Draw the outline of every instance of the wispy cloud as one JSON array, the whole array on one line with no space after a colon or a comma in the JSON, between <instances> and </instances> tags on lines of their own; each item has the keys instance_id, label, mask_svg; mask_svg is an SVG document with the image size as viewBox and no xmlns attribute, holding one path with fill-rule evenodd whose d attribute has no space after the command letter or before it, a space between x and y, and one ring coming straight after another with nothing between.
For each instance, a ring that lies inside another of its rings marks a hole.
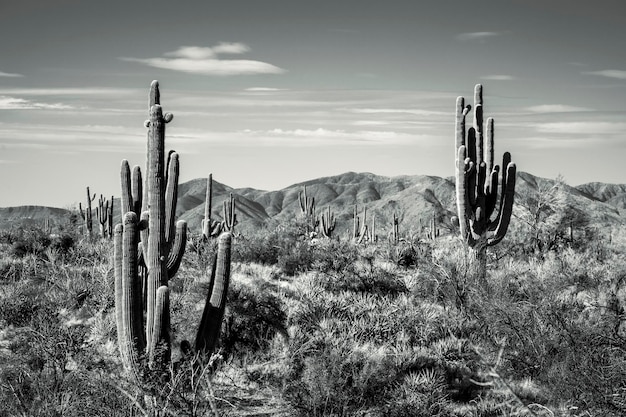
<instances>
[{"instance_id":1,"label":"wispy cloud","mask_svg":"<svg viewBox=\"0 0 626 417\"><path fill-rule=\"evenodd\" d=\"M13 73L9 73L1 71L0 72L0 77L23 77L23 75L21 74Z\"/></svg>"},{"instance_id":2,"label":"wispy cloud","mask_svg":"<svg viewBox=\"0 0 626 417\"><path fill-rule=\"evenodd\" d=\"M246 88L245 91L250 92L273 92L286 91L286 89L277 88L265 87L252 87L250 88Z\"/></svg>"},{"instance_id":3,"label":"wispy cloud","mask_svg":"<svg viewBox=\"0 0 626 417\"><path fill-rule=\"evenodd\" d=\"M504 81L508 81L518 79L514 76L510 75L487 75L480 78L484 80Z\"/></svg>"},{"instance_id":4,"label":"wispy cloud","mask_svg":"<svg viewBox=\"0 0 626 417\"><path fill-rule=\"evenodd\" d=\"M391 131L357 131L333 130L321 128L315 129L296 129L292 130L272 129L266 133L270 135L280 137L286 137L310 139L314 140L321 139L337 140L353 142L374 142L394 140L405 138L409 135Z\"/></svg>"},{"instance_id":5,"label":"wispy cloud","mask_svg":"<svg viewBox=\"0 0 626 417\"><path fill-rule=\"evenodd\" d=\"M448 115L449 113L438 111L419 109L386 108L352 108L348 109L344 109L352 113L361 114L409 114L417 116L433 116Z\"/></svg>"},{"instance_id":6,"label":"wispy cloud","mask_svg":"<svg viewBox=\"0 0 626 417\"><path fill-rule=\"evenodd\" d=\"M242 54L251 50L247 45L240 43L221 43L213 47L183 46L174 51L166 52L163 57L153 58L145 58L119 57L124 61L141 63L152 67L203 75L214 75L218 76L264 74L282 74L285 70L269 63L254 60L232 59L220 59L219 54Z\"/></svg>"},{"instance_id":7,"label":"wispy cloud","mask_svg":"<svg viewBox=\"0 0 626 417\"><path fill-rule=\"evenodd\" d=\"M622 70L599 70L601 71L597 71L583 72L583 74L596 75L607 77L609 78L622 79L626 80L626 71Z\"/></svg>"},{"instance_id":8,"label":"wispy cloud","mask_svg":"<svg viewBox=\"0 0 626 417\"><path fill-rule=\"evenodd\" d=\"M584 121L580 121L576 122L559 122L541 123L536 125L536 131L544 133L577 135L622 135L625 130L626 132L626 122Z\"/></svg>"},{"instance_id":9,"label":"wispy cloud","mask_svg":"<svg viewBox=\"0 0 626 417\"><path fill-rule=\"evenodd\" d=\"M456 38L461 41L483 41L489 38L499 35L501 33L495 32L488 32L471 32L458 34Z\"/></svg>"},{"instance_id":10,"label":"wispy cloud","mask_svg":"<svg viewBox=\"0 0 626 417\"><path fill-rule=\"evenodd\" d=\"M44 103L36 102L20 98L13 97L9 96L0 96L0 109L5 110L63 110L72 109L74 107L60 103Z\"/></svg>"},{"instance_id":11,"label":"wispy cloud","mask_svg":"<svg viewBox=\"0 0 626 417\"><path fill-rule=\"evenodd\" d=\"M137 89L103 88L97 87L86 87L84 88L0 88L0 94L13 95L42 96L69 95L79 96L84 95L112 95L133 94Z\"/></svg>"},{"instance_id":12,"label":"wispy cloud","mask_svg":"<svg viewBox=\"0 0 626 417\"><path fill-rule=\"evenodd\" d=\"M593 109L568 105L558 104L548 104L544 105L531 106L524 109L533 113L559 113L578 112L582 112L593 111Z\"/></svg>"}]
</instances>

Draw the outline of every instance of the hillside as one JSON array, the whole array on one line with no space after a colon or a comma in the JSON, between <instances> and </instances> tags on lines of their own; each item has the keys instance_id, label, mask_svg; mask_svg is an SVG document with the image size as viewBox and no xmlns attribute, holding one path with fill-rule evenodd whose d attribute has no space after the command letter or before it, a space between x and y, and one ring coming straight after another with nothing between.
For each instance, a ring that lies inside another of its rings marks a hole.
<instances>
[{"instance_id":1,"label":"hillside","mask_svg":"<svg viewBox=\"0 0 626 417\"><path fill-rule=\"evenodd\" d=\"M449 227L449 220L456 212L453 179L425 175L386 177L368 173L349 172L339 175L314 179L274 191L267 191L250 188L233 188L214 180L213 191L213 217L221 220L223 203L232 192L237 201L237 213L240 230L247 231L268 222L285 222L299 214L298 195L306 185L308 195L315 197L318 212L330 205L337 219L339 233L351 227L355 203L360 213L367 206L369 221L375 214L380 235L386 233L392 214L396 213L406 228L414 230L427 226L434 212L441 228ZM567 186L568 203L576 210L588 212L593 224L604 225L623 224L626 220L626 186L600 183L589 183L575 187ZM68 225L71 213L66 209L32 206L0 208L0 229L22 224L42 223L48 218L53 225ZM177 216L187 221L191 231L199 231L204 212L206 179L195 179L179 185ZM554 184L554 180L546 179L521 171L517 177L517 196L535 193L540 189L548 189ZM114 221L119 222L119 213ZM119 199L115 203L119 208Z\"/></svg>"}]
</instances>

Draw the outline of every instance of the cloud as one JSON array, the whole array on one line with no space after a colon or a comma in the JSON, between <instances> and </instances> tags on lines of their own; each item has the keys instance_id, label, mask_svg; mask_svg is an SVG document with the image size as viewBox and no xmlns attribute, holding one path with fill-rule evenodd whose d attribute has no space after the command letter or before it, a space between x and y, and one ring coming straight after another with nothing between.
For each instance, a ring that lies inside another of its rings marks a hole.
<instances>
[{"instance_id":1,"label":"cloud","mask_svg":"<svg viewBox=\"0 0 626 417\"><path fill-rule=\"evenodd\" d=\"M247 45L239 43L221 43L214 47L183 46L175 51L165 53L164 56L169 56L178 58L195 59L202 59L213 58L220 54L241 54L249 51L250 49Z\"/></svg>"},{"instance_id":2,"label":"cloud","mask_svg":"<svg viewBox=\"0 0 626 417\"><path fill-rule=\"evenodd\" d=\"M517 78L516 77L509 75L489 75L481 77L481 79L486 80L505 81L514 80Z\"/></svg>"},{"instance_id":3,"label":"cloud","mask_svg":"<svg viewBox=\"0 0 626 417\"><path fill-rule=\"evenodd\" d=\"M62 110L73 109L74 107L60 103L44 103L34 102L29 100L8 96L0 96L0 109L5 110Z\"/></svg>"},{"instance_id":4,"label":"cloud","mask_svg":"<svg viewBox=\"0 0 626 417\"><path fill-rule=\"evenodd\" d=\"M247 45L239 43L221 43L213 47L183 46L174 51L166 52L163 57L142 59L144 58L120 57L119 59L129 62L136 62L153 67L196 74L221 76L236 75L269 74L282 74L285 70L269 63L254 60L230 59L219 59L218 54L242 54L250 50Z\"/></svg>"},{"instance_id":5,"label":"cloud","mask_svg":"<svg viewBox=\"0 0 626 417\"><path fill-rule=\"evenodd\" d=\"M1 71L0 72L0 77L23 77L23 75L22 74L12 73L8 73Z\"/></svg>"},{"instance_id":6,"label":"cloud","mask_svg":"<svg viewBox=\"0 0 626 417\"><path fill-rule=\"evenodd\" d=\"M425 116L423 117L432 116L449 115L449 112L435 111L431 110L415 109L389 108L353 108L351 109L344 109L350 112L358 114L409 114L417 116Z\"/></svg>"},{"instance_id":7,"label":"cloud","mask_svg":"<svg viewBox=\"0 0 626 417\"><path fill-rule=\"evenodd\" d=\"M488 38L496 36L500 35L499 34L498 32L469 32L467 33L462 33L457 35L457 39L463 41L475 41L473 40L483 41Z\"/></svg>"},{"instance_id":8,"label":"cloud","mask_svg":"<svg viewBox=\"0 0 626 417\"><path fill-rule=\"evenodd\" d=\"M84 88L3 88L5 89L0 88L0 94L10 94L34 96L67 95L114 95L133 94L136 89L98 88L100 87L86 87Z\"/></svg>"},{"instance_id":9,"label":"cloud","mask_svg":"<svg viewBox=\"0 0 626 417\"><path fill-rule=\"evenodd\" d=\"M534 113L558 113L579 112L594 111L589 108L558 104L547 104L545 105L540 105L528 107L524 110Z\"/></svg>"},{"instance_id":10,"label":"cloud","mask_svg":"<svg viewBox=\"0 0 626 417\"><path fill-rule=\"evenodd\" d=\"M601 71L597 71L583 72L583 74L596 75L602 76L610 78L621 79L626 80L626 71L622 70L599 70Z\"/></svg>"},{"instance_id":11,"label":"cloud","mask_svg":"<svg viewBox=\"0 0 626 417\"><path fill-rule=\"evenodd\" d=\"M268 131L258 131L246 130L242 132L248 135L263 138L267 141L272 142L278 141L282 142L286 141L294 145L301 145L307 143L311 145L333 145L353 143L374 145L381 144L404 143L416 138L415 135L391 131L379 131L367 130L349 131L340 129L334 130L322 128L312 129L292 129L292 130L276 128Z\"/></svg>"},{"instance_id":12,"label":"cloud","mask_svg":"<svg viewBox=\"0 0 626 417\"><path fill-rule=\"evenodd\" d=\"M577 135L621 135L626 129L626 122L606 122L598 121L596 122L584 121L578 122L561 122L541 123L536 125L536 131L544 133L560 134Z\"/></svg>"},{"instance_id":13,"label":"cloud","mask_svg":"<svg viewBox=\"0 0 626 417\"><path fill-rule=\"evenodd\" d=\"M286 89L275 88L265 87L252 87L250 88L246 88L245 91L250 92L271 92L286 91Z\"/></svg>"}]
</instances>

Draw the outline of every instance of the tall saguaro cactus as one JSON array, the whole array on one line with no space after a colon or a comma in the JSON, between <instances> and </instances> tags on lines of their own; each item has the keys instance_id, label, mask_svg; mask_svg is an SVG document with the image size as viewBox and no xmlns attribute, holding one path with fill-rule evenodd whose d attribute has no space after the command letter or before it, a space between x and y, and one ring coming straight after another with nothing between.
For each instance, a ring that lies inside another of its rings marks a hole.
<instances>
[{"instance_id":1,"label":"tall saguaro cactus","mask_svg":"<svg viewBox=\"0 0 626 417\"><path fill-rule=\"evenodd\" d=\"M484 130L483 111L483 92L481 84L476 84L474 92L474 115L473 126L466 130L466 116L471 109L470 105L465 105L464 97L458 97L456 103L456 125L455 146L456 168L455 172L456 182L456 199L461 237L484 259L484 252L487 246L495 245L503 239L509 226L513 205L516 174L516 165L512 163L510 154L506 151L503 156L502 169L494 163L494 118L488 118L486 122L486 131Z\"/></svg>"},{"instance_id":2,"label":"tall saguaro cactus","mask_svg":"<svg viewBox=\"0 0 626 417\"><path fill-rule=\"evenodd\" d=\"M158 83L154 81L151 86L150 99L150 119L146 123L148 130L148 160L146 174L146 192L142 195L140 171L137 167L131 180L128 161L122 161L122 196L123 224L116 226L114 240L116 316L119 347L123 362L139 383L144 382L151 371L158 371L160 375L171 359L171 343L168 281L177 271L185 249L186 237L186 221L175 222L179 168L178 154L170 152L166 163L164 150L165 124L172 120L172 114L163 114L159 101ZM195 342L200 354L209 356L215 346L224 309L223 299L226 293L230 274L230 257L231 233L226 233L219 237L217 258L214 264L218 266L211 279L211 288L205 309L211 318L210 323L201 325L196 339L210 342ZM147 269L147 282L143 283L143 276L139 271L140 259L144 262ZM138 216L142 198L148 209ZM190 346L189 342L183 342L180 346Z\"/></svg>"}]
</instances>

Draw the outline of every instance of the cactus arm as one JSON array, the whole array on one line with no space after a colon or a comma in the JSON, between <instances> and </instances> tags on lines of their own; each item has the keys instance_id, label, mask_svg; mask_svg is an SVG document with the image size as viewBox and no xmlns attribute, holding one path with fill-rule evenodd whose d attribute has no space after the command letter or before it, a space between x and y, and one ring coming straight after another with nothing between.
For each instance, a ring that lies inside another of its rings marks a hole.
<instances>
[{"instance_id":1,"label":"cactus arm","mask_svg":"<svg viewBox=\"0 0 626 417\"><path fill-rule=\"evenodd\" d=\"M218 340L225 308L226 298L230 277L230 268L231 246L232 234L227 232L220 235L218 242L218 250L211 279L212 283L210 291L207 295L207 299L203 313L202 319L197 333L195 345L198 352L207 357L214 351Z\"/></svg>"},{"instance_id":2,"label":"cactus arm","mask_svg":"<svg viewBox=\"0 0 626 417\"><path fill-rule=\"evenodd\" d=\"M133 211L139 216L141 216L143 197L143 181L142 177L141 168L137 165L133 167L132 176L132 184L131 193L133 204Z\"/></svg>"},{"instance_id":3,"label":"cactus arm","mask_svg":"<svg viewBox=\"0 0 626 417\"><path fill-rule=\"evenodd\" d=\"M121 180L121 212L123 217L125 213L132 211L134 212L134 203L132 195L132 188L131 173L130 166L128 160L124 159L121 164L120 178Z\"/></svg>"},{"instance_id":4,"label":"cactus arm","mask_svg":"<svg viewBox=\"0 0 626 417\"><path fill-rule=\"evenodd\" d=\"M172 240L176 231L176 224L175 219L177 203L178 187L179 171L180 171L178 154L174 152L170 152L168 156L167 174L166 181L165 206L165 239L168 250L172 243Z\"/></svg>"},{"instance_id":5,"label":"cactus arm","mask_svg":"<svg viewBox=\"0 0 626 417\"><path fill-rule=\"evenodd\" d=\"M169 362L171 358L170 313L170 289L166 286L162 286L157 289L156 294L155 306L154 327L152 335L152 340L150 344L150 351L148 352L149 362L149 368L162 370Z\"/></svg>"},{"instance_id":6,"label":"cactus arm","mask_svg":"<svg viewBox=\"0 0 626 417\"><path fill-rule=\"evenodd\" d=\"M204 219L202 223L202 232L205 239L209 239L212 235L211 234L212 222L211 220L212 202L213 187L212 180L212 173L210 173L208 177L207 182L205 200L204 215Z\"/></svg>"},{"instance_id":7,"label":"cactus arm","mask_svg":"<svg viewBox=\"0 0 626 417\"><path fill-rule=\"evenodd\" d=\"M506 187L502 187L506 190L502 196L503 203L499 215L499 221L495 230L494 236L489 239L487 243L490 247L500 242L504 237L506 235L512 214L514 199L514 193L516 178L516 167L515 163L509 163L507 167L507 173L506 177L507 181Z\"/></svg>"},{"instance_id":8,"label":"cactus arm","mask_svg":"<svg viewBox=\"0 0 626 417\"><path fill-rule=\"evenodd\" d=\"M146 345L143 328L143 318L141 284L138 274L137 261L137 245L138 241L137 218L134 212L129 212L124 217L123 226L117 225L116 230L114 256L116 263L115 270L116 308L116 314L118 333L118 345L126 368L131 370L136 379L140 380L142 372L140 362L141 358L144 353Z\"/></svg>"},{"instance_id":9,"label":"cactus arm","mask_svg":"<svg viewBox=\"0 0 626 417\"><path fill-rule=\"evenodd\" d=\"M487 126L485 134L485 161L487 165L487 172L491 172L494 168L494 163L495 159L494 154L494 120L491 116L487 120Z\"/></svg>"},{"instance_id":10,"label":"cactus arm","mask_svg":"<svg viewBox=\"0 0 626 417\"><path fill-rule=\"evenodd\" d=\"M173 242L168 256L167 269L167 273L168 277L173 277L177 272L182 260L186 246L187 236L187 223L183 220L179 220L176 224L176 228Z\"/></svg>"}]
</instances>

